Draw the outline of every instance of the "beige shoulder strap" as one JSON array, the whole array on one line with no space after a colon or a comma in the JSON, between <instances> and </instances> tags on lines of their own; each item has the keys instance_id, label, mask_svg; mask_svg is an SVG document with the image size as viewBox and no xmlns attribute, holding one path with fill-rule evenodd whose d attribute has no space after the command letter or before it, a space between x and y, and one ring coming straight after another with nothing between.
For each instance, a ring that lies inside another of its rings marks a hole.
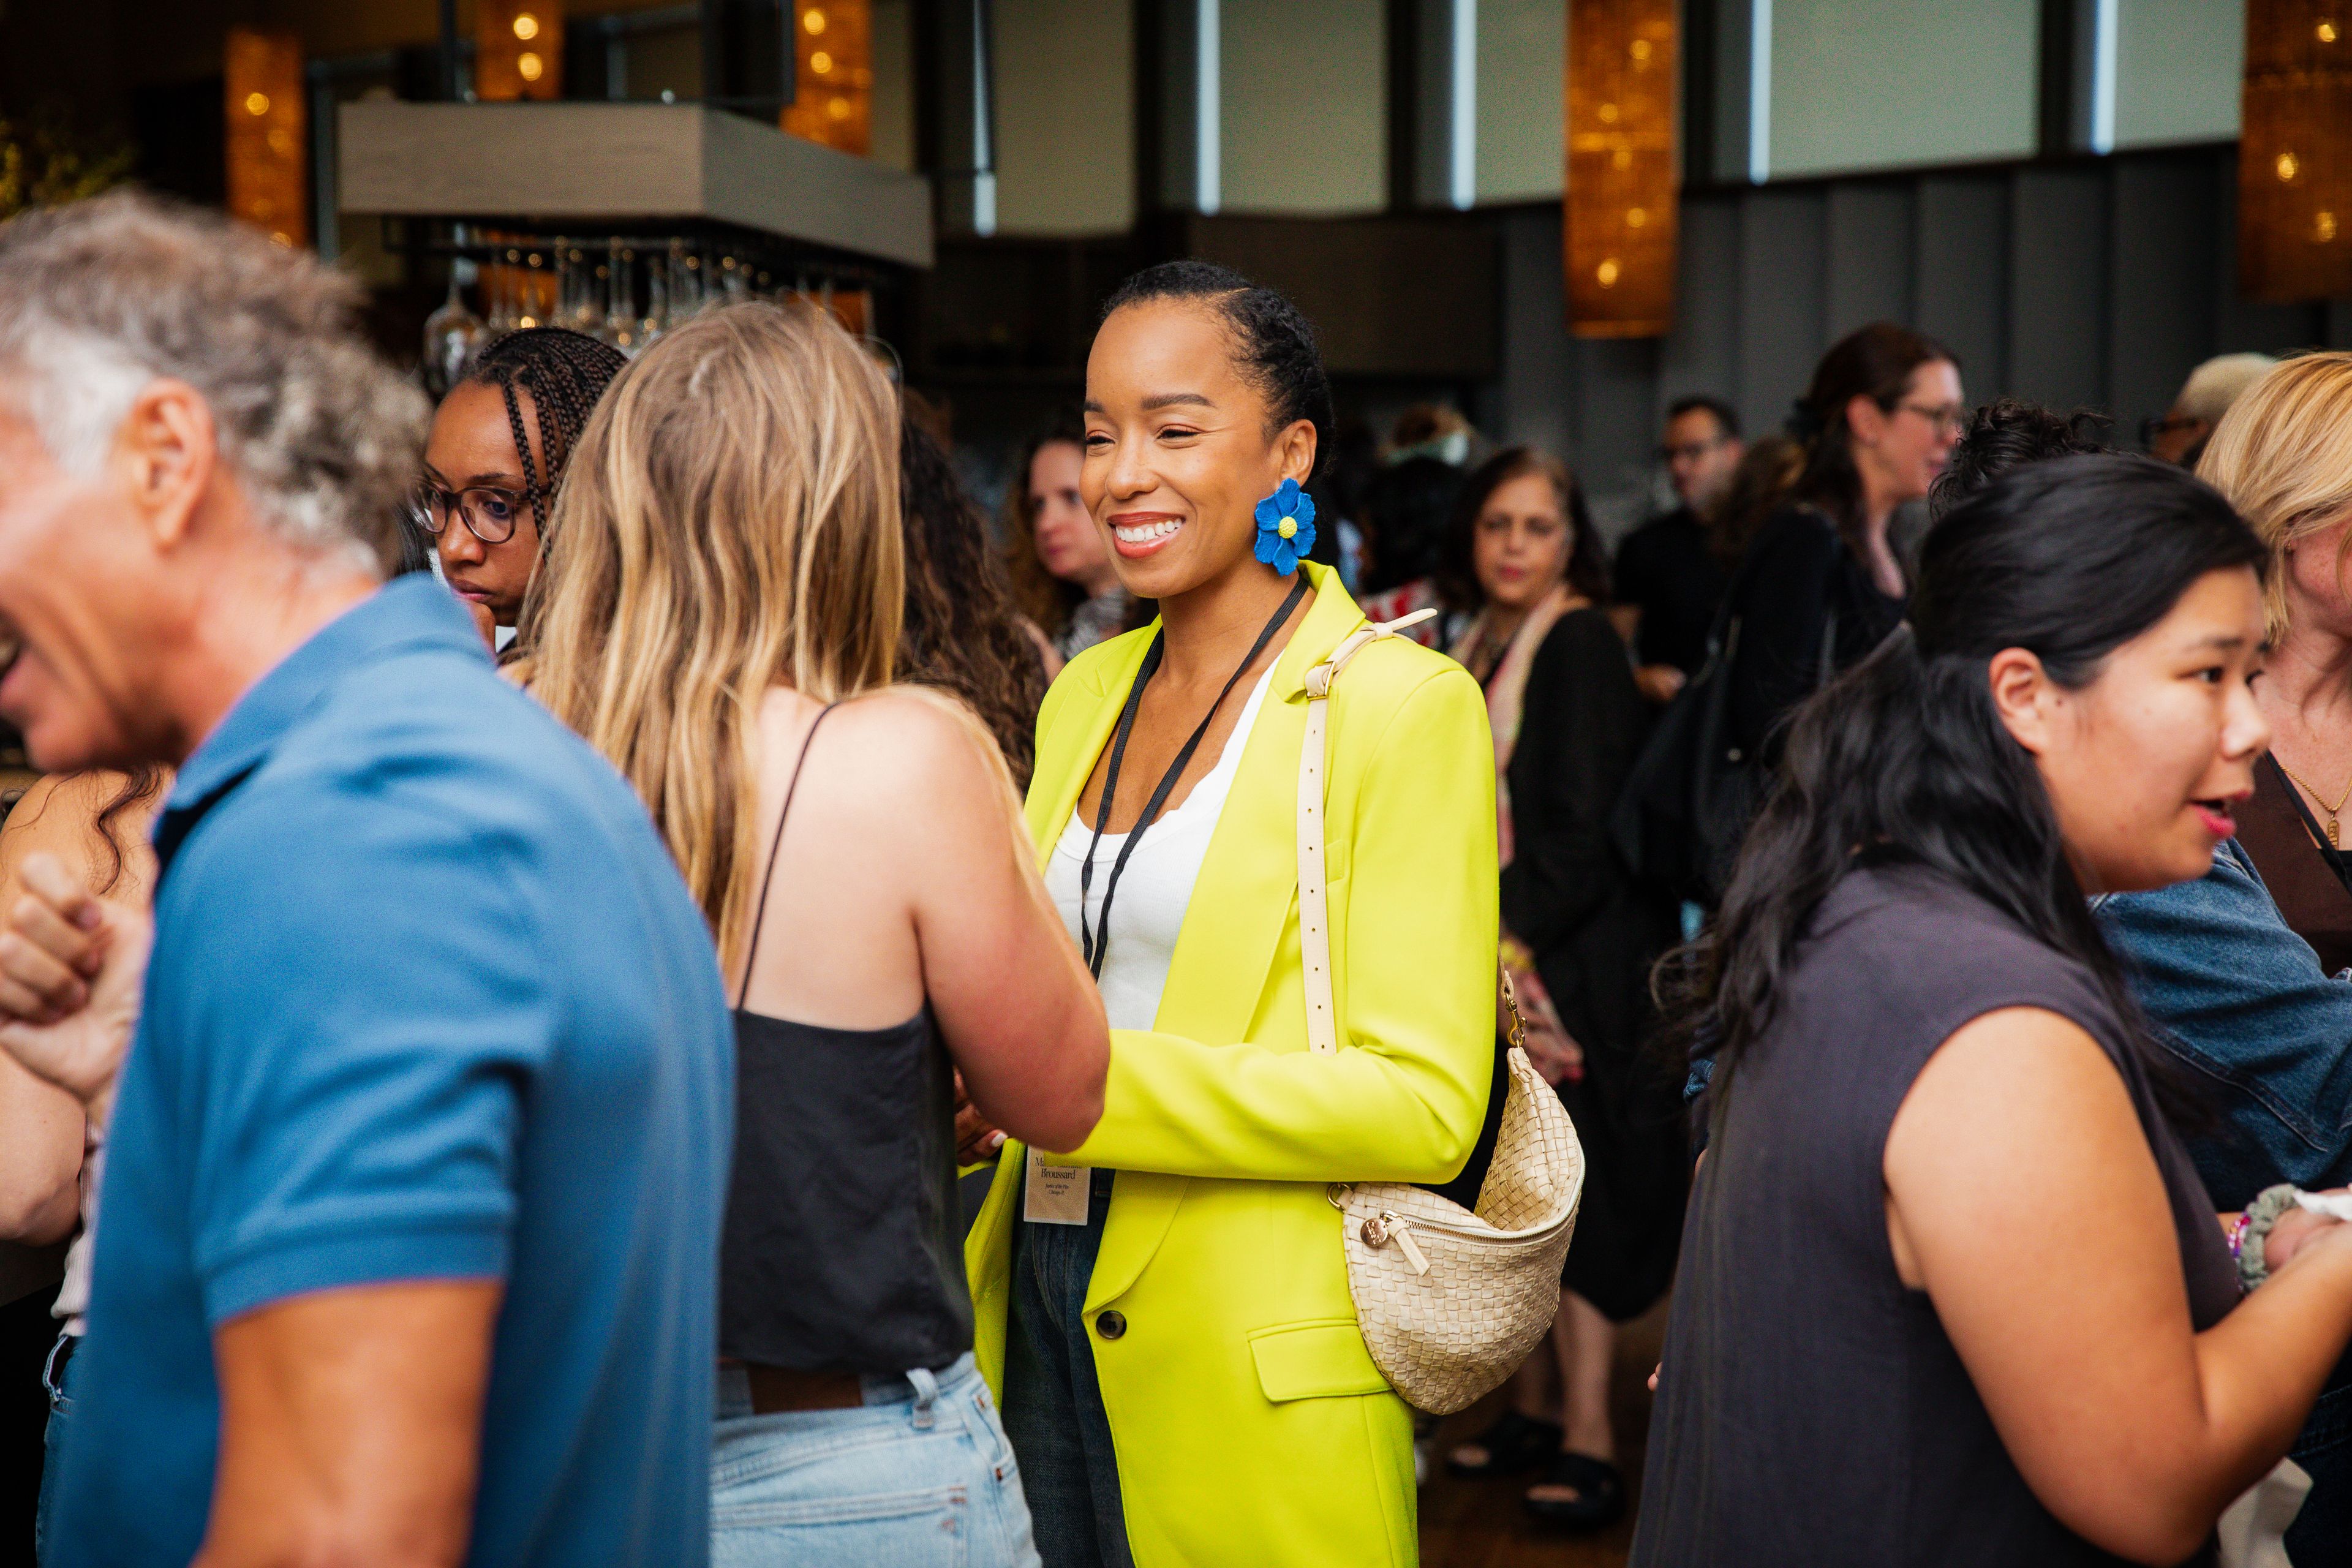
<instances>
[{"instance_id":1,"label":"beige shoulder strap","mask_svg":"<svg viewBox=\"0 0 2352 1568\"><path fill-rule=\"evenodd\" d=\"M1305 682L1309 706L1300 759L1297 837L1301 947L1305 971L1308 1040L1314 1054L1331 1054L1338 1047L1329 951L1325 869L1324 805L1328 701L1332 682L1340 668L1363 647L1436 616L1436 609L1424 608L1389 623L1364 625L1339 644L1327 660L1308 669Z\"/></svg>"}]
</instances>

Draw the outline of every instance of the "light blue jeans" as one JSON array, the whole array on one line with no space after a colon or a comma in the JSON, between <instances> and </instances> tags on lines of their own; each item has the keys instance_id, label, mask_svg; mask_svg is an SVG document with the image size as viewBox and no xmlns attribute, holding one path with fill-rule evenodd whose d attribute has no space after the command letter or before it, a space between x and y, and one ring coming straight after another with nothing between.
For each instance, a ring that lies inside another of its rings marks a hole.
<instances>
[{"instance_id":1,"label":"light blue jeans","mask_svg":"<svg viewBox=\"0 0 2352 1568\"><path fill-rule=\"evenodd\" d=\"M745 1375L740 1368L720 1368L712 1464L712 1568L1038 1568L1039 1562L1014 1457L993 1402L969 1353L943 1372L914 1371L900 1378L867 1378L863 1408L752 1415Z\"/></svg>"}]
</instances>

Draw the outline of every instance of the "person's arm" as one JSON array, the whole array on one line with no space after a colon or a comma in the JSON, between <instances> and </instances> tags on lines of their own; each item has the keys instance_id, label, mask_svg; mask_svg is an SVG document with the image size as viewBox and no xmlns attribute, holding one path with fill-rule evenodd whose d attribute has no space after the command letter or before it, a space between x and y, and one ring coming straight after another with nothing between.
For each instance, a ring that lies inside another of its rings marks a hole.
<instances>
[{"instance_id":1,"label":"person's arm","mask_svg":"<svg viewBox=\"0 0 2352 1568\"><path fill-rule=\"evenodd\" d=\"M281 1301L223 1323L214 1338L222 1413L222 1435L209 1527L194 1568L286 1568L326 1563L365 1568L435 1568L464 1563L467 1554L491 1339L502 1291L495 1281L420 1281L326 1291Z\"/></svg>"},{"instance_id":2,"label":"person's arm","mask_svg":"<svg viewBox=\"0 0 2352 1568\"><path fill-rule=\"evenodd\" d=\"M69 1234L79 1213L79 1178L84 1153L86 1122L82 1106L74 1095L35 1074L10 1054L0 1050L0 1239L44 1246ZM50 777L37 782L17 804L0 833L0 917L38 920L45 905L26 886L24 868L29 856L46 855L60 868L86 864L97 829L96 814L107 798L88 781ZM47 1004L30 982L43 982L73 998L79 978L26 936L0 934L0 1014L16 1018L19 1008L46 1009Z\"/></svg>"},{"instance_id":3,"label":"person's arm","mask_svg":"<svg viewBox=\"0 0 2352 1568\"><path fill-rule=\"evenodd\" d=\"M407 1565L464 1559L477 1466L490 1324L509 1270L529 1102L565 1026L555 995L560 916L529 901L539 881L467 821L392 788L361 798L257 782L247 784L184 844L158 898L158 924L172 933L148 977L147 1027L173 1046L167 1059L187 1155L191 1253L223 1388L220 1475L205 1563ZM333 855L286 856L285 842L338 845Z\"/></svg>"},{"instance_id":4,"label":"person's arm","mask_svg":"<svg viewBox=\"0 0 2352 1568\"><path fill-rule=\"evenodd\" d=\"M1573 932L1603 907L1620 879L1607 829L1609 816L1638 754L1648 720L1622 649L1597 617L1578 616L1562 620L1538 651L1526 687L1519 735L1509 771L1516 855L1500 878L1503 925L1539 953Z\"/></svg>"},{"instance_id":5,"label":"person's arm","mask_svg":"<svg viewBox=\"0 0 2352 1568\"><path fill-rule=\"evenodd\" d=\"M2274 1276L2210 1330L2193 1331L2174 1214L2143 1128L2116 1064L2079 1025L2038 1008L2010 1008L1983 1016L1952 1034L1920 1073L1892 1122L1884 1157L1889 1239L1904 1282L1926 1291L2018 1469L2044 1507L2095 1547L2147 1563L2175 1563L2199 1548L2226 1505L2282 1458L2352 1334L2352 1227L2332 1226L2309 1239Z\"/></svg>"},{"instance_id":6,"label":"person's arm","mask_svg":"<svg viewBox=\"0 0 2352 1568\"><path fill-rule=\"evenodd\" d=\"M1481 1129L1493 1068L1497 909L1492 751L1483 696L1466 671L1456 666L1426 678L1393 711L1360 784L1345 882L1331 889L1347 910L1344 956L1336 963L1341 1048L1332 1056L1153 1032L1114 1031L1105 1113L1091 1137L1068 1155L1078 1163L1179 1174L1280 1180L1445 1182L1459 1173Z\"/></svg>"},{"instance_id":7,"label":"person's arm","mask_svg":"<svg viewBox=\"0 0 2352 1568\"><path fill-rule=\"evenodd\" d=\"M1009 783L977 723L918 693L900 692L856 715L887 765L877 768L872 803L877 838L911 907L920 954L924 991L972 1103L983 1120L1013 1136L1049 1147L1083 1141L1101 1113L1110 1040L1099 994L1043 887Z\"/></svg>"},{"instance_id":8,"label":"person's arm","mask_svg":"<svg viewBox=\"0 0 2352 1568\"><path fill-rule=\"evenodd\" d=\"M2157 890L2103 898L2095 909L2162 1047L2191 1071L2228 1127L2221 1136L2192 1136L2187 1142L2217 1204L2236 1208L2280 1179L2314 1189L2352 1183L2352 977L2327 975L2309 945L2289 927L2265 888L2233 842L2222 845L2207 877Z\"/></svg>"}]
</instances>

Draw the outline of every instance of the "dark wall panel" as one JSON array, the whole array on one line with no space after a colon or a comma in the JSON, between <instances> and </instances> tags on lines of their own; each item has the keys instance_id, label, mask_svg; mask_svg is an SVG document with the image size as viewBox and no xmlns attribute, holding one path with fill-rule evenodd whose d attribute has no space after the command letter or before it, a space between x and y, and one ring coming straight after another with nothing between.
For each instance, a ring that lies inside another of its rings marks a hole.
<instances>
[{"instance_id":1,"label":"dark wall panel","mask_svg":"<svg viewBox=\"0 0 2352 1568\"><path fill-rule=\"evenodd\" d=\"M1515 210L1503 220L1501 251L1505 281L1501 317L1502 420L1492 433L1504 441L1530 443L1564 454L1571 448L1575 434L1572 414L1577 393L1572 342L1566 330L1560 221L1557 208Z\"/></svg>"},{"instance_id":2,"label":"dark wall panel","mask_svg":"<svg viewBox=\"0 0 2352 1568\"><path fill-rule=\"evenodd\" d=\"M1914 242L1916 225L1913 186L1909 182L1833 184L1828 192L1826 255L1827 271L1827 336L1832 342L1860 326L1874 321L1911 321L1915 310Z\"/></svg>"},{"instance_id":3,"label":"dark wall panel","mask_svg":"<svg viewBox=\"0 0 2352 1568\"><path fill-rule=\"evenodd\" d=\"M1739 291L1735 285L1739 272L1740 222L1737 197L1713 193L1685 197L1682 209L1675 327L1663 345L1655 409L1681 396L1702 393L1736 403L1739 378Z\"/></svg>"},{"instance_id":4,"label":"dark wall panel","mask_svg":"<svg viewBox=\"0 0 2352 1568\"><path fill-rule=\"evenodd\" d=\"M2112 274L2107 330L2106 405L2115 416L2118 437L2132 436L2141 417L2167 410L2182 379L2182 370L2218 351L2215 273L2220 258L2208 240L2219 221L2218 169L2210 154L2193 153L2118 163L2113 173Z\"/></svg>"},{"instance_id":5,"label":"dark wall panel","mask_svg":"<svg viewBox=\"0 0 2352 1568\"><path fill-rule=\"evenodd\" d=\"M1739 275L1739 382L1736 405L1753 428L1776 426L1786 415L1790 398L1803 388L1825 343L1825 190L1820 187L1765 188L1748 195L1741 203L1741 251Z\"/></svg>"},{"instance_id":6,"label":"dark wall panel","mask_svg":"<svg viewBox=\"0 0 2352 1568\"><path fill-rule=\"evenodd\" d=\"M2060 407L2106 405L2109 169L2096 165L2052 169L2028 168L2016 173L2012 190L2007 388L2018 395Z\"/></svg>"},{"instance_id":7,"label":"dark wall panel","mask_svg":"<svg viewBox=\"0 0 2352 1568\"><path fill-rule=\"evenodd\" d=\"M2008 301L2008 181L2001 175L1930 176L1920 181L1916 191L1916 327L1948 345L1962 360L1965 384L1972 397L1984 397L2005 385Z\"/></svg>"}]
</instances>

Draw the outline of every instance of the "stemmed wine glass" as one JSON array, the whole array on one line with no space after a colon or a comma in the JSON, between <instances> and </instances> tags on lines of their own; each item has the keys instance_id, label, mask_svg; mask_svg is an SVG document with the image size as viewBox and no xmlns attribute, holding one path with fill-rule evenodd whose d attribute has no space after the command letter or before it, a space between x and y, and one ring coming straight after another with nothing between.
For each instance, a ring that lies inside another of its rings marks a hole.
<instances>
[{"instance_id":1,"label":"stemmed wine glass","mask_svg":"<svg viewBox=\"0 0 2352 1568\"><path fill-rule=\"evenodd\" d=\"M452 256L446 300L426 320L424 329L424 367L427 391L438 399L460 380L468 363L483 343L486 334L485 323L467 307L461 294L462 275L473 268L461 257ZM461 226L455 235L457 246L464 246L464 230Z\"/></svg>"}]
</instances>

